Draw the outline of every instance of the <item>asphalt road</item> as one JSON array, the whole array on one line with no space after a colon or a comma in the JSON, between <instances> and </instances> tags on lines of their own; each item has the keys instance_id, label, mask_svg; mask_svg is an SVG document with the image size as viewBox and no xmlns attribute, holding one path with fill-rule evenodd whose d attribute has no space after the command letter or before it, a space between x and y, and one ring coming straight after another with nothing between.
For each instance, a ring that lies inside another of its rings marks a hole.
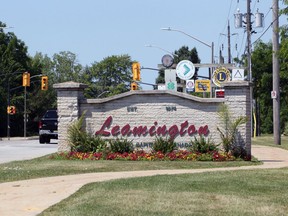
<instances>
[{"instance_id":1,"label":"asphalt road","mask_svg":"<svg viewBox=\"0 0 288 216\"><path fill-rule=\"evenodd\" d=\"M15 138L10 138L10 140L4 139L0 140L0 163L4 163L19 160L23 160L30 159L43 156L52 153L57 152L58 142L58 140L51 140L51 144L39 144L38 138L33 139Z\"/></svg>"}]
</instances>

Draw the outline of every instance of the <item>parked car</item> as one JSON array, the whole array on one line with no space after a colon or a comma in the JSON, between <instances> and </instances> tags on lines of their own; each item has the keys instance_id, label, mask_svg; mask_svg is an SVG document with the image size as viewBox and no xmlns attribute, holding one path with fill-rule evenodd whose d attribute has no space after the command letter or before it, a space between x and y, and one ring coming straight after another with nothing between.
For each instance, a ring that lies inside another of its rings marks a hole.
<instances>
[{"instance_id":1,"label":"parked car","mask_svg":"<svg viewBox=\"0 0 288 216\"><path fill-rule=\"evenodd\" d=\"M57 110L47 110L39 122L39 143L43 144L44 143L50 143L50 140L53 139L58 139L58 117Z\"/></svg>"}]
</instances>

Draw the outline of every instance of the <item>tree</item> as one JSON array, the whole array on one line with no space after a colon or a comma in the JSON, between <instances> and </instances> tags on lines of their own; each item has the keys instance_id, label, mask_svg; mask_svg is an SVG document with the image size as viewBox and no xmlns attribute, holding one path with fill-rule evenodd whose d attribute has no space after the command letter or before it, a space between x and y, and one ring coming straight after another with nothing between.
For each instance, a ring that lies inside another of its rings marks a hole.
<instances>
[{"instance_id":1,"label":"tree","mask_svg":"<svg viewBox=\"0 0 288 216\"><path fill-rule=\"evenodd\" d=\"M8 104L8 94L10 97L10 104L16 105L16 114L11 117L11 122L10 126L11 130L11 135L19 135L23 128L23 113L18 112L23 109L23 97L22 78L22 73L29 70L30 59L27 53L27 48L24 42L18 39L15 34L10 32L6 33L2 30L7 26L4 23L0 22L0 77L1 75L0 84L0 104L3 104L0 108L0 136L5 136L7 127L7 112L6 108ZM21 121L21 124L18 123Z\"/></svg>"},{"instance_id":2,"label":"tree","mask_svg":"<svg viewBox=\"0 0 288 216\"><path fill-rule=\"evenodd\" d=\"M53 82L57 83L69 81L73 81L78 82L81 80L82 70L82 65L77 62L77 59L75 54L71 52L67 51L63 51L58 54L54 54L53 57L53 71L54 73Z\"/></svg>"},{"instance_id":3,"label":"tree","mask_svg":"<svg viewBox=\"0 0 288 216\"><path fill-rule=\"evenodd\" d=\"M256 108L259 112L260 118L260 127L261 133L273 133L273 102L271 98L272 84L273 77L272 64L272 42L264 43L260 41L254 46L254 50L252 54L252 66L254 86L253 87L253 95L255 99L256 103ZM279 54L280 68L280 88L281 86L280 97L281 105L280 109L281 127L281 131L283 131L285 126L285 122L288 122L287 114L288 110L287 106L288 104L288 98L287 94L288 90L287 84L288 80L288 72L287 74L288 66L288 38L286 34L282 31L281 41Z\"/></svg>"},{"instance_id":4,"label":"tree","mask_svg":"<svg viewBox=\"0 0 288 216\"><path fill-rule=\"evenodd\" d=\"M107 91L106 97L108 95L114 95L126 92L130 90L130 84L132 79L131 66L132 62L130 56L126 55L122 55L118 56L115 55L104 58L100 63L95 62L90 69L85 71L85 73L89 79L85 82L90 86L86 91L87 97L97 97Z\"/></svg>"},{"instance_id":5,"label":"tree","mask_svg":"<svg viewBox=\"0 0 288 216\"><path fill-rule=\"evenodd\" d=\"M272 42L264 43L260 41L254 46L254 50L251 56L253 65L252 63L253 87L253 96L255 100L256 109L258 118L258 124L260 124L260 129L261 133L271 133L273 130L273 113L271 96L270 92L272 91Z\"/></svg>"},{"instance_id":6,"label":"tree","mask_svg":"<svg viewBox=\"0 0 288 216\"><path fill-rule=\"evenodd\" d=\"M53 84L55 83L54 74L53 70L54 66L53 62L48 56L38 52L31 59L30 73L35 75L31 80L30 87L27 88L27 107L28 117L27 130L28 134L34 134L38 133L38 122L47 109L57 108L57 98L56 92L53 88ZM48 91L41 91L41 76L44 75L48 76Z\"/></svg>"}]
</instances>

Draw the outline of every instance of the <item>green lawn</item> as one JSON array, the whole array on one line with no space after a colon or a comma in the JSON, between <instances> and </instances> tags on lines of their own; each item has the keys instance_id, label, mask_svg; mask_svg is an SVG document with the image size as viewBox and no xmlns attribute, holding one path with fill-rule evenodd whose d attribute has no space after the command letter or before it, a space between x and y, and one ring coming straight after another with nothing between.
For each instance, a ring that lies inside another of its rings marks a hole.
<instances>
[{"instance_id":1,"label":"green lawn","mask_svg":"<svg viewBox=\"0 0 288 216\"><path fill-rule=\"evenodd\" d=\"M40 216L65 215L73 216L84 215L117 215L121 216L144 215L163 215L168 216L177 215L193 215L214 216L231 215L236 216L240 215L259 216L282 216L287 215L288 209L288 168L283 169L258 170L250 171L229 171L214 173L190 174L147 177L116 180L99 183L92 183L83 187L75 194L43 212Z\"/></svg>"},{"instance_id":2,"label":"green lawn","mask_svg":"<svg viewBox=\"0 0 288 216\"><path fill-rule=\"evenodd\" d=\"M288 150L288 136L281 136L281 145L278 145L274 144L274 139L273 135L261 135L261 136L254 138L252 138L252 145L264 145L269 146L282 148Z\"/></svg>"},{"instance_id":3,"label":"green lawn","mask_svg":"<svg viewBox=\"0 0 288 216\"><path fill-rule=\"evenodd\" d=\"M81 173L102 172L125 171L141 170L164 169L196 169L203 168L224 167L254 165L260 164L261 163L256 161L248 162L244 161L222 162L201 162L179 161L103 161L91 161L87 160L83 161L72 160L74 161L60 160L52 160L47 156L43 157L24 161L12 162L4 164L0 164L0 182L14 181L19 180L43 177L73 174ZM282 142L281 146L273 144L273 137L270 135L263 135L263 136L252 139L252 145L266 145L283 148L288 150L288 137L285 136L281 137Z\"/></svg>"},{"instance_id":4,"label":"green lawn","mask_svg":"<svg viewBox=\"0 0 288 216\"><path fill-rule=\"evenodd\" d=\"M280 169L233 171L226 171L209 173L157 176L116 180L99 183L90 183L68 198L44 211L41 215L73 216L84 215L156 215L199 215L208 216L227 215L278 216L287 215L288 209L288 168ZM161 169L191 169L253 165L261 164L257 161L209 162L167 161L85 161L50 160L47 155L37 159L0 164L0 182L12 181L50 176L96 172L104 172ZM252 139L252 145L266 145L288 149L288 137L282 137L282 146L274 145L272 136L266 135Z\"/></svg>"},{"instance_id":5,"label":"green lawn","mask_svg":"<svg viewBox=\"0 0 288 216\"><path fill-rule=\"evenodd\" d=\"M145 170L168 169L193 169L208 168L225 167L257 165L262 163L255 161L250 161L252 162L244 161L216 162L202 162L180 161L133 161L101 160L97 161L85 160L84 161L78 160L52 160L47 156L31 160L21 161L12 162L4 164L0 164L0 183L3 182L20 180L27 179L43 177L64 175L85 173L100 172L127 171Z\"/></svg>"}]
</instances>

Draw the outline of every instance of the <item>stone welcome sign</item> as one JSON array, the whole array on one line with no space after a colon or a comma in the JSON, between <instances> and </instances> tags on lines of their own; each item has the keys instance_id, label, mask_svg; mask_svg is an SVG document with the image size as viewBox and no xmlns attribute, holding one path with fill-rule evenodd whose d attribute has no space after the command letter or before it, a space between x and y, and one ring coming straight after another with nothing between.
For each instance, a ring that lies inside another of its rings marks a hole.
<instances>
[{"instance_id":1,"label":"stone welcome sign","mask_svg":"<svg viewBox=\"0 0 288 216\"><path fill-rule=\"evenodd\" d=\"M179 147L187 147L194 136L198 137L200 135L208 136L217 143L221 142L217 128L221 123L218 118L217 111L220 104L225 103L236 117L241 115L250 116L249 90L250 86L248 82L229 82L225 88L225 98L201 98L178 92L157 90L151 91L132 91L111 97L102 99L85 99L83 95L83 91L86 86L80 83L68 82L53 85L57 92L58 101L57 99L59 121L58 128L59 146L58 151L69 151L70 149L66 139L67 135L67 128L72 121L79 118L84 111L86 111L85 120L85 127L88 132L111 139L122 137L133 141L134 145L139 148L145 148L150 146L157 136L164 137L172 137ZM240 129L241 138L245 141L245 148L248 154L251 154L251 145L250 126L249 122Z\"/></svg>"}]
</instances>

